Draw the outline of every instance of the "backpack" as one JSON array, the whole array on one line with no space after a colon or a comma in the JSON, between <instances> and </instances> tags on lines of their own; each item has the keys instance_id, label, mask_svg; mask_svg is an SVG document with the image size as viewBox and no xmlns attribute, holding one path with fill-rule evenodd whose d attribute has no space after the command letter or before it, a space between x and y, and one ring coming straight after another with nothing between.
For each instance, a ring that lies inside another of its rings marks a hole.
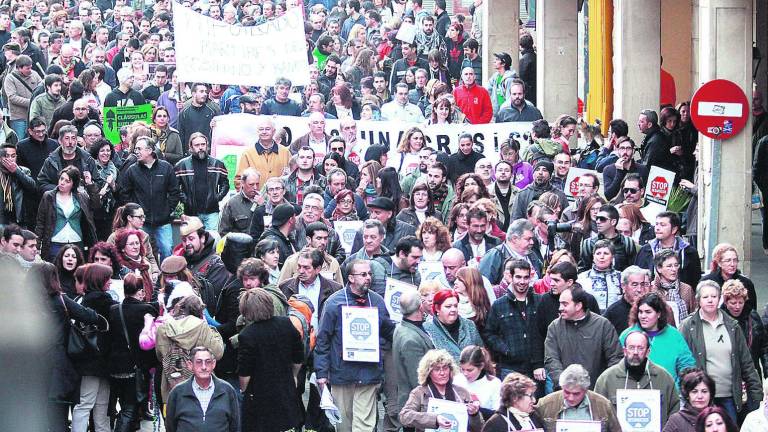
<instances>
[{"instance_id":1,"label":"backpack","mask_svg":"<svg viewBox=\"0 0 768 432\"><path fill-rule=\"evenodd\" d=\"M189 379L192 375L192 371L188 368L187 363L191 360L189 351L184 349L172 340L170 352L163 358L162 364L163 368L162 373L162 378L168 385L169 392L177 385Z\"/></svg>"},{"instance_id":2,"label":"backpack","mask_svg":"<svg viewBox=\"0 0 768 432\"><path fill-rule=\"evenodd\" d=\"M308 305L302 301L292 296L288 301L288 316L294 326L300 334L304 348L304 360L308 359L311 352L314 349L316 341L315 329L311 324L312 311Z\"/></svg>"}]
</instances>

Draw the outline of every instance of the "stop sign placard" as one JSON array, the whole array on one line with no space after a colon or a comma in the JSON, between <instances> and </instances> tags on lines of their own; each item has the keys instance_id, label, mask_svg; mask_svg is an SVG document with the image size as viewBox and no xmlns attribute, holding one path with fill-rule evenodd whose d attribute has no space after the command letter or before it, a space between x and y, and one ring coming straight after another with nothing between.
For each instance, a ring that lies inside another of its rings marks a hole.
<instances>
[{"instance_id":1,"label":"stop sign placard","mask_svg":"<svg viewBox=\"0 0 768 432\"><path fill-rule=\"evenodd\" d=\"M692 99L690 109L691 120L699 132L712 139L725 140L736 136L745 126L750 114L748 101L745 92L736 84L728 80L716 79L706 83L697 90Z\"/></svg>"},{"instance_id":2,"label":"stop sign placard","mask_svg":"<svg viewBox=\"0 0 768 432\"><path fill-rule=\"evenodd\" d=\"M659 199L663 199L667 193L669 189L670 185L665 178L661 176L657 176L649 183L650 187L650 192L652 196Z\"/></svg>"},{"instance_id":3,"label":"stop sign placard","mask_svg":"<svg viewBox=\"0 0 768 432\"><path fill-rule=\"evenodd\" d=\"M569 185L569 194L574 197L578 195L579 188L579 184L580 176L575 176Z\"/></svg>"}]
</instances>

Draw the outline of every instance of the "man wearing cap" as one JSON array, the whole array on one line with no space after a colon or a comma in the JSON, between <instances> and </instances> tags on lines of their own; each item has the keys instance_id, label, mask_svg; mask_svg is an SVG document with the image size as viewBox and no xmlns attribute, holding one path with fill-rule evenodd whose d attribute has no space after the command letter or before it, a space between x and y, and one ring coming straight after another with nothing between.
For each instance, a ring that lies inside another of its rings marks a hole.
<instances>
[{"instance_id":1,"label":"man wearing cap","mask_svg":"<svg viewBox=\"0 0 768 432\"><path fill-rule=\"evenodd\" d=\"M239 193L229 199L224 205L221 211L218 231L222 237L231 232L249 233L254 210L265 201L259 192L261 185L261 174L253 168L248 168L241 174L241 189Z\"/></svg>"},{"instance_id":2,"label":"man wearing cap","mask_svg":"<svg viewBox=\"0 0 768 432\"><path fill-rule=\"evenodd\" d=\"M189 156L179 161L175 166L174 170L181 187L181 198L184 205L184 214L190 216L196 216L202 220L206 228L213 231L218 230L219 220L219 202L229 193L229 184L228 173L224 163L208 154L208 140L206 136L197 132L192 134L189 141Z\"/></svg>"},{"instance_id":3,"label":"man wearing cap","mask_svg":"<svg viewBox=\"0 0 768 432\"><path fill-rule=\"evenodd\" d=\"M20 55L15 60L15 69L8 65L9 71L5 77L3 84L3 90L7 97L10 116L10 120L9 125L16 133L19 140L25 139L27 135L28 113L31 102L33 91L42 81L41 77L33 70L32 60L27 55Z\"/></svg>"},{"instance_id":4,"label":"man wearing cap","mask_svg":"<svg viewBox=\"0 0 768 432\"><path fill-rule=\"evenodd\" d=\"M256 96L249 94L245 94L239 98L239 108L241 113L256 115L259 115L261 109L262 101L260 96Z\"/></svg>"},{"instance_id":5,"label":"man wearing cap","mask_svg":"<svg viewBox=\"0 0 768 432\"><path fill-rule=\"evenodd\" d=\"M557 195L559 199L561 208L566 208L568 205L567 197L563 192L552 185L550 181L552 175L554 171L554 164L548 160L543 158L538 160L534 166L534 182L528 185L518 194L514 210L512 215L512 219L526 218L527 208L529 203L537 199L545 192L551 192Z\"/></svg>"},{"instance_id":6,"label":"man wearing cap","mask_svg":"<svg viewBox=\"0 0 768 432\"><path fill-rule=\"evenodd\" d=\"M292 204L288 203L284 203L275 207L271 219L271 226L265 229L263 233L258 240L272 239L277 241L279 254L279 267L282 267L288 257L296 252L296 251L290 239L291 235L295 228L297 223L296 216L298 213Z\"/></svg>"},{"instance_id":7,"label":"man wearing cap","mask_svg":"<svg viewBox=\"0 0 768 432\"><path fill-rule=\"evenodd\" d=\"M494 53L494 65L495 71L490 77L486 87L490 96L494 114L497 114L501 106L506 100L510 99L511 93L512 83L517 74L511 70L511 66L512 60L510 55L505 52Z\"/></svg>"},{"instance_id":8,"label":"man wearing cap","mask_svg":"<svg viewBox=\"0 0 768 432\"><path fill-rule=\"evenodd\" d=\"M230 276L221 258L216 252L216 240L212 234L206 230L201 219L193 216L187 218L180 228L181 242L183 249L183 254L187 261L189 270L196 275L202 276L214 286L214 294L217 300L220 293ZM211 315L215 315L216 305L207 304L208 309Z\"/></svg>"},{"instance_id":9,"label":"man wearing cap","mask_svg":"<svg viewBox=\"0 0 768 432\"><path fill-rule=\"evenodd\" d=\"M541 112L530 102L526 100L525 87L525 83L519 79L513 78L509 85L509 94L504 102L499 106L498 110L494 111L496 115L495 120L496 123L509 122L517 122L524 121L528 122L538 120L543 118Z\"/></svg>"},{"instance_id":10,"label":"man wearing cap","mask_svg":"<svg viewBox=\"0 0 768 432\"><path fill-rule=\"evenodd\" d=\"M388 250L394 250L395 246L400 239L406 236L415 235L416 228L409 224L396 219L395 214L396 205L389 197L376 197L368 206L370 213L370 217L379 221L385 229L384 237L382 241L383 246ZM359 251L364 244L363 231L362 229L356 233L352 248L352 253Z\"/></svg>"}]
</instances>

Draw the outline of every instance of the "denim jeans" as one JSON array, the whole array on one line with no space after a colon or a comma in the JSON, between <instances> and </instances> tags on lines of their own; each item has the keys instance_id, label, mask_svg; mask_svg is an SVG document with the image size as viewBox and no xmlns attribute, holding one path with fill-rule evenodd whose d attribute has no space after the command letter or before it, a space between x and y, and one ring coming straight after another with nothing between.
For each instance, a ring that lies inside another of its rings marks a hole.
<instances>
[{"instance_id":1,"label":"denim jeans","mask_svg":"<svg viewBox=\"0 0 768 432\"><path fill-rule=\"evenodd\" d=\"M150 235L150 238L155 240L156 248L160 257L159 262L172 254L173 242L172 224L166 224L155 227L145 226L141 227L143 231Z\"/></svg>"},{"instance_id":2,"label":"denim jeans","mask_svg":"<svg viewBox=\"0 0 768 432\"><path fill-rule=\"evenodd\" d=\"M734 424L737 424L738 418L735 403L732 397L716 397L714 401L716 405L720 407L726 411Z\"/></svg>"},{"instance_id":3,"label":"denim jeans","mask_svg":"<svg viewBox=\"0 0 768 432\"><path fill-rule=\"evenodd\" d=\"M203 222L204 226L207 231L214 231L214 232L218 231L219 221L219 212L212 213L203 213L197 214L197 217Z\"/></svg>"},{"instance_id":4,"label":"denim jeans","mask_svg":"<svg viewBox=\"0 0 768 432\"><path fill-rule=\"evenodd\" d=\"M17 120L10 120L9 125L14 132L15 132L17 136L19 141L24 140L27 136L27 130L28 124L27 120L21 119Z\"/></svg>"}]
</instances>

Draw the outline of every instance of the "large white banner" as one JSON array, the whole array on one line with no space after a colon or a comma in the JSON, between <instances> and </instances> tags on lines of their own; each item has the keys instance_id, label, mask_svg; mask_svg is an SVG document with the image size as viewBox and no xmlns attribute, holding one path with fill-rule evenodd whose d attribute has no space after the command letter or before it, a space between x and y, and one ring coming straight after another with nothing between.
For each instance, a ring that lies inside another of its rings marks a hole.
<instances>
[{"instance_id":1,"label":"large white banner","mask_svg":"<svg viewBox=\"0 0 768 432\"><path fill-rule=\"evenodd\" d=\"M175 32L176 60L178 79L185 82L194 82L273 86L277 78L284 77L290 79L294 85L305 85L309 83L308 61L304 35L304 24L300 8L293 8L286 12L284 16L259 26L246 27L230 25L207 17L177 3L173 8L173 23Z\"/></svg>"},{"instance_id":2,"label":"large white banner","mask_svg":"<svg viewBox=\"0 0 768 432\"><path fill-rule=\"evenodd\" d=\"M526 140L530 133L531 122L498 123L477 125L467 124L433 125L423 125L394 121L357 121L357 142L352 150L358 154L361 161L368 146L373 144L389 146L389 164L399 162L400 158L397 147L402 135L413 126L419 126L424 133L429 147L449 153L457 153L459 136L464 133L472 134L475 150L483 154L494 162L499 161L499 150L502 142L512 134L521 144L521 154L528 144ZM244 150L254 144L258 137L257 124L253 115L240 113L215 117L212 144L212 155L225 162L231 177L235 174L237 159ZM286 146L309 131L309 121L308 117L273 116L275 127L285 129L287 133ZM330 135L341 135L339 120L326 120L326 132Z\"/></svg>"}]
</instances>

